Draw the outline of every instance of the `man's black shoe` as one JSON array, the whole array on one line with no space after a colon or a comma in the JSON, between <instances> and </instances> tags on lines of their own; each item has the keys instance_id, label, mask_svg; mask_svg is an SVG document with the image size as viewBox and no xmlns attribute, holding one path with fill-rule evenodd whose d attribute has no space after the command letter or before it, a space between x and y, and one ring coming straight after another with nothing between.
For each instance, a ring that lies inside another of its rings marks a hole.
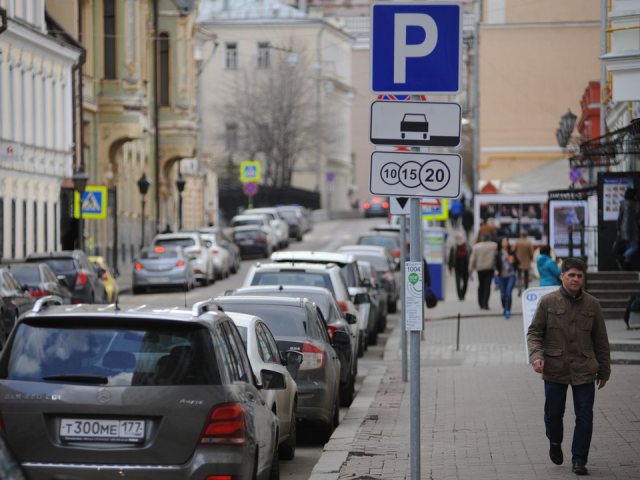
<instances>
[{"instance_id":1,"label":"man's black shoe","mask_svg":"<svg viewBox=\"0 0 640 480\"><path fill-rule=\"evenodd\" d=\"M561 444L555 444L551 442L550 441L550 446L549 455L552 462L557 465L562 465L563 461L563 454L561 446Z\"/></svg>"},{"instance_id":2,"label":"man's black shoe","mask_svg":"<svg viewBox=\"0 0 640 480\"><path fill-rule=\"evenodd\" d=\"M572 472L577 475L587 475L588 471L584 464L580 462L574 462L572 468Z\"/></svg>"}]
</instances>

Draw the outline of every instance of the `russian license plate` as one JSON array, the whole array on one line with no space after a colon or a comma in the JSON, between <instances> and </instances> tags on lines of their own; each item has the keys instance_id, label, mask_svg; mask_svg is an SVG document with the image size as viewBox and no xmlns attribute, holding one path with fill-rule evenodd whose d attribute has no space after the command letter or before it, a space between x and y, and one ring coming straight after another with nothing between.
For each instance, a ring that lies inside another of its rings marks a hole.
<instances>
[{"instance_id":1,"label":"russian license plate","mask_svg":"<svg viewBox=\"0 0 640 480\"><path fill-rule=\"evenodd\" d=\"M86 419L62 419L60 426L60 438L64 441L93 442L136 443L143 443L145 436L145 422L142 420L108 420Z\"/></svg>"},{"instance_id":2,"label":"russian license plate","mask_svg":"<svg viewBox=\"0 0 640 480\"><path fill-rule=\"evenodd\" d=\"M149 277L149 281L153 283L159 283L157 284L168 283L169 281L169 277Z\"/></svg>"},{"instance_id":3,"label":"russian license plate","mask_svg":"<svg viewBox=\"0 0 640 480\"><path fill-rule=\"evenodd\" d=\"M254 244L254 241L252 240L240 240L239 243L240 245L249 246Z\"/></svg>"}]
</instances>

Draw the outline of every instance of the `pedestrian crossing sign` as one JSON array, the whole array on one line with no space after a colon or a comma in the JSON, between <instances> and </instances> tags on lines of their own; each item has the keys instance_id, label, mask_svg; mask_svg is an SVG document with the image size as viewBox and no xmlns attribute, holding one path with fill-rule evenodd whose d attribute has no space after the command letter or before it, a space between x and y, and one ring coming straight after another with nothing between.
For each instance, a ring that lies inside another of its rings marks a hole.
<instances>
[{"instance_id":1,"label":"pedestrian crossing sign","mask_svg":"<svg viewBox=\"0 0 640 480\"><path fill-rule=\"evenodd\" d=\"M80 205L82 205L82 219L105 219L107 215L107 187L91 186L87 186L85 191L82 195L82 199L80 199L80 194L76 190L74 193L74 218L80 218Z\"/></svg>"},{"instance_id":2,"label":"pedestrian crossing sign","mask_svg":"<svg viewBox=\"0 0 640 480\"><path fill-rule=\"evenodd\" d=\"M261 179L261 173L260 162L246 161L241 163L240 170L240 175L242 183L255 182L259 182Z\"/></svg>"}]
</instances>

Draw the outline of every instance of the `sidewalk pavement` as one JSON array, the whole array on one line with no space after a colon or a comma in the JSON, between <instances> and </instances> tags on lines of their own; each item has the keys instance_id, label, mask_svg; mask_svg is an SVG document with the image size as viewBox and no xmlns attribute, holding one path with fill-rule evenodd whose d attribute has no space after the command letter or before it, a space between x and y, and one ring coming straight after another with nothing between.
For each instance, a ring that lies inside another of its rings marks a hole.
<instances>
[{"instance_id":1,"label":"sidewalk pavement","mask_svg":"<svg viewBox=\"0 0 640 480\"><path fill-rule=\"evenodd\" d=\"M512 317L508 321L502 317L497 292L492 291L491 316L469 317L461 319L460 348L455 350L457 313L473 314L477 304L473 282L465 302L458 302L453 287L453 280L447 279L447 299L429 312L420 353L421 363L421 478L437 480L450 479L551 479L576 478L571 472L570 447L574 418L572 400L568 398L565 420L564 465L556 467L549 459L543 419L544 391L542 381L525 362L523 324L516 292ZM396 327L387 343L384 356L385 373L367 379L370 391L377 383L376 393L365 413L362 404L353 415L351 408L344 423L336 430L311 476L311 480L410 479L410 428L415 419L410 418L410 383L402 383L400 364L400 331ZM588 466L591 477L607 479L639 479L640 472L640 365L613 365L611 379L604 389L597 392L594 410L594 433ZM611 340L640 336L637 332L623 330L624 322L606 321Z\"/></svg>"}]
</instances>

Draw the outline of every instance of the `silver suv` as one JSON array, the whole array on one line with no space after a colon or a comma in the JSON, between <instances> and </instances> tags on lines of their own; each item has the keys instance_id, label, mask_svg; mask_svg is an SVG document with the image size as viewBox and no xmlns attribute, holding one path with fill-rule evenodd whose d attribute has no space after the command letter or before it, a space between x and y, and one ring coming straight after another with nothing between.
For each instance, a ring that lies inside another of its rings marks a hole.
<instances>
[{"instance_id":1,"label":"silver suv","mask_svg":"<svg viewBox=\"0 0 640 480\"><path fill-rule=\"evenodd\" d=\"M6 435L18 459L32 480L66 477L71 478L112 479L118 476L139 480L152 478L201 480L212 477L241 479L278 478L278 421L263 399L259 389L279 390L285 387L283 373L265 369L254 373L262 378L258 387L240 335L233 321L213 302L199 302L192 310L105 306L61 306L58 297L44 297L36 302L33 312L20 319L0 357L0 410Z\"/></svg>"}]
</instances>

